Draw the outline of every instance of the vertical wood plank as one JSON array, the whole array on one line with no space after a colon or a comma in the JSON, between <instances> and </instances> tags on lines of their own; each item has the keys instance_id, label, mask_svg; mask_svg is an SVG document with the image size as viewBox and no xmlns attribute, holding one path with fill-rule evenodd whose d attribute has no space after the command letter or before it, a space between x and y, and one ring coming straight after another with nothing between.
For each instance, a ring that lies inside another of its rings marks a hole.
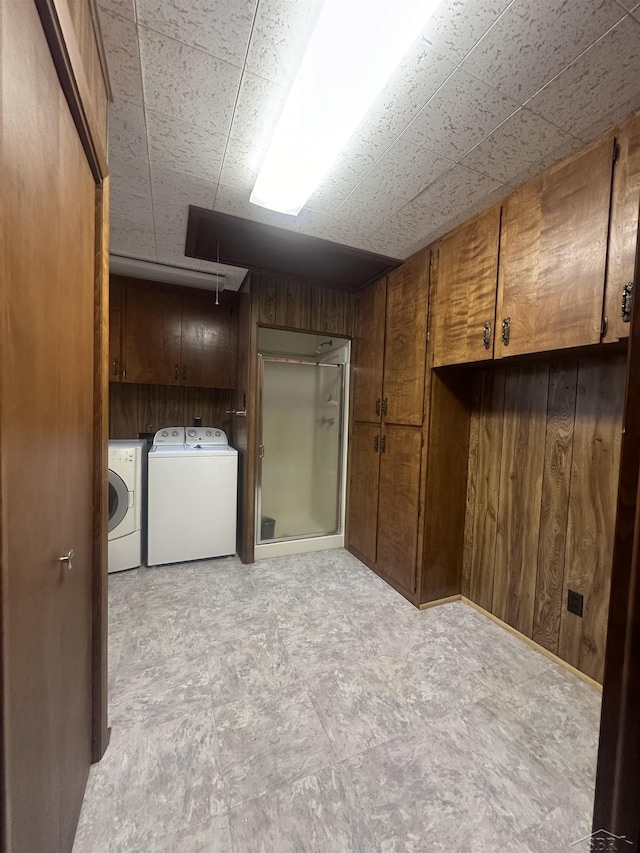
<instances>
[{"instance_id":1,"label":"vertical wood plank","mask_svg":"<svg viewBox=\"0 0 640 853\"><path fill-rule=\"evenodd\" d=\"M505 412L502 447L495 572L493 598L493 613L528 637L532 634L545 441L549 367L537 365L533 367L520 367L508 372L505 384Z\"/></svg>"},{"instance_id":2,"label":"vertical wood plank","mask_svg":"<svg viewBox=\"0 0 640 853\"><path fill-rule=\"evenodd\" d=\"M577 377L577 362L551 364L550 369L543 484L542 489L541 510L533 632L532 638L545 648L557 655L558 650L563 591L566 538L576 399Z\"/></svg>"},{"instance_id":3,"label":"vertical wood plank","mask_svg":"<svg viewBox=\"0 0 640 853\"><path fill-rule=\"evenodd\" d=\"M478 459L478 446L479 442L481 397L483 378L483 373L474 373L473 380L469 436L469 444L466 505L461 588L462 595L471 599L471 583L474 527L476 507L477 478L479 470Z\"/></svg>"},{"instance_id":4,"label":"vertical wood plank","mask_svg":"<svg viewBox=\"0 0 640 853\"><path fill-rule=\"evenodd\" d=\"M503 438L506 371L484 371L482 376L477 455L477 463L480 473L476 475L476 495L472 529L472 546L469 598L487 610L491 609L493 598L501 469L502 445Z\"/></svg>"},{"instance_id":5,"label":"vertical wood plank","mask_svg":"<svg viewBox=\"0 0 640 853\"><path fill-rule=\"evenodd\" d=\"M114 439L137 438L138 434L138 385L123 383L109 383L109 437Z\"/></svg>"},{"instance_id":6,"label":"vertical wood plank","mask_svg":"<svg viewBox=\"0 0 640 853\"><path fill-rule=\"evenodd\" d=\"M583 361L579 363L573 455L571 469L562 614L560 631L559 652L561 657L599 682L603 677L609 593L621 441L621 427L624 402L625 358L616 358L609 361ZM584 613L582 618L570 613L565 608L569 588L584 595Z\"/></svg>"},{"instance_id":7,"label":"vertical wood plank","mask_svg":"<svg viewBox=\"0 0 640 853\"><path fill-rule=\"evenodd\" d=\"M258 301L259 323L267 325L275 325L277 321L277 313L276 309L278 289L277 276L264 273L256 277L259 287L259 297Z\"/></svg>"}]
</instances>

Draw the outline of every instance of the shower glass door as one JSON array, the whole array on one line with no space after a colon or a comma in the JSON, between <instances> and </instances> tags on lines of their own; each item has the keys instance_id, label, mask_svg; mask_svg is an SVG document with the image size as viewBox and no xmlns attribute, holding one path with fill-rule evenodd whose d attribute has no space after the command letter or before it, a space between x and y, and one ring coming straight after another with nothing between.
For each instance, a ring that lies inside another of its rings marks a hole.
<instances>
[{"instance_id":1,"label":"shower glass door","mask_svg":"<svg viewBox=\"0 0 640 853\"><path fill-rule=\"evenodd\" d=\"M342 447L343 365L328 364L263 356L261 360L261 400L262 422L256 541L262 543L267 541L310 537L337 533L339 526Z\"/></svg>"}]
</instances>

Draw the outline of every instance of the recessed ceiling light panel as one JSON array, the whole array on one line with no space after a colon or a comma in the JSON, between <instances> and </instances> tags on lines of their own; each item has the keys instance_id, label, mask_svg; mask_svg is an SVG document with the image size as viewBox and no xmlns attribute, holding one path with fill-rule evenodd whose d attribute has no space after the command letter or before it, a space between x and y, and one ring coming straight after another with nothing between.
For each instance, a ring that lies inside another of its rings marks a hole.
<instances>
[{"instance_id":1,"label":"recessed ceiling light panel","mask_svg":"<svg viewBox=\"0 0 640 853\"><path fill-rule=\"evenodd\" d=\"M286 214L297 215L330 168L415 40L419 37L441 0L326 0L263 162L250 199L252 203Z\"/></svg>"}]
</instances>

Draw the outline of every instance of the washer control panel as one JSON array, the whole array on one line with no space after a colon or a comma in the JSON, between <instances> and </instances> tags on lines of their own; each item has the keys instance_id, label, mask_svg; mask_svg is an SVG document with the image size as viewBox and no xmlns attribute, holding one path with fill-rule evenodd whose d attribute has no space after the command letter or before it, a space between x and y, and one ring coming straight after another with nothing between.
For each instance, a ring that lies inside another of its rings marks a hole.
<instances>
[{"instance_id":1,"label":"washer control panel","mask_svg":"<svg viewBox=\"0 0 640 853\"><path fill-rule=\"evenodd\" d=\"M185 443L185 427L181 426L179 427L167 427L160 430L155 434L153 442L154 445L181 445Z\"/></svg>"},{"instance_id":2,"label":"washer control panel","mask_svg":"<svg viewBox=\"0 0 640 853\"><path fill-rule=\"evenodd\" d=\"M207 445L228 445L228 440L226 432L220 429L213 427L186 427L186 444L190 446Z\"/></svg>"}]
</instances>

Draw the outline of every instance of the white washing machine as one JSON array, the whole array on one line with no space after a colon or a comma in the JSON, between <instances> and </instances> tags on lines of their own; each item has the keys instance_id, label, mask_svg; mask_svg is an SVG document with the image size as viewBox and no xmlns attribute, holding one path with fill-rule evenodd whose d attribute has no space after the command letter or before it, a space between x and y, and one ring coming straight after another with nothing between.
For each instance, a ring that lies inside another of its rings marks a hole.
<instances>
[{"instance_id":1,"label":"white washing machine","mask_svg":"<svg viewBox=\"0 0 640 853\"><path fill-rule=\"evenodd\" d=\"M108 532L108 573L139 567L142 561L144 489L146 484L146 469L147 441L111 440L109 444L109 509Z\"/></svg>"},{"instance_id":2,"label":"white washing machine","mask_svg":"<svg viewBox=\"0 0 640 853\"><path fill-rule=\"evenodd\" d=\"M171 427L157 432L148 457L148 515L147 560L149 566L231 555L236 553L237 489L238 454L236 450L229 446L226 432L213 427Z\"/></svg>"}]
</instances>

